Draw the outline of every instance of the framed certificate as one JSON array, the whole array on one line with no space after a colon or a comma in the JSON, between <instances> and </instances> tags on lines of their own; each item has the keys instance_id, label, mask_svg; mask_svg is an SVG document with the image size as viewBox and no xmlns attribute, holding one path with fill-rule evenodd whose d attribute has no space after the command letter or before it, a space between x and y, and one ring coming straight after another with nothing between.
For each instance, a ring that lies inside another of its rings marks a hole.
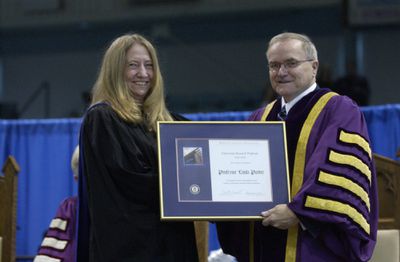
<instances>
[{"instance_id":1,"label":"framed certificate","mask_svg":"<svg viewBox=\"0 0 400 262\"><path fill-rule=\"evenodd\" d=\"M261 219L261 212L269 209L278 204L288 203L289 197L289 185L285 127L284 122L205 122L183 121L179 122L161 121L158 125L158 143L161 219L166 220L252 220Z\"/></svg>"}]
</instances>

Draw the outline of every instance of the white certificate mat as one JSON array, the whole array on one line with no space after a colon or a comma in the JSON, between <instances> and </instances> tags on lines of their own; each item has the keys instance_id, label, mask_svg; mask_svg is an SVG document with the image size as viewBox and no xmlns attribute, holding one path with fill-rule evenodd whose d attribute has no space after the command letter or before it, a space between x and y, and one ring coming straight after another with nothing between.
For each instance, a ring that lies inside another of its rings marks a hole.
<instances>
[{"instance_id":1,"label":"white certificate mat","mask_svg":"<svg viewBox=\"0 0 400 262\"><path fill-rule=\"evenodd\" d=\"M270 162L269 144L268 140L221 139L215 140L210 138L209 142L210 154L210 167L212 194L212 201L230 201L234 202L247 201L272 201L271 175Z\"/></svg>"}]
</instances>

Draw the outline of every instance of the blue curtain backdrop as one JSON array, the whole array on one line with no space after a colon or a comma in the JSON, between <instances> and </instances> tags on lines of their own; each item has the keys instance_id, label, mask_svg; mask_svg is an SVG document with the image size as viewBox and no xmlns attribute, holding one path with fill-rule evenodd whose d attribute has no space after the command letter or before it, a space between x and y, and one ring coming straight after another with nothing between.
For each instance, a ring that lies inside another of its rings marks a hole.
<instances>
[{"instance_id":1,"label":"blue curtain backdrop","mask_svg":"<svg viewBox=\"0 0 400 262\"><path fill-rule=\"evenodd\" d=\"M56 119L52 120L0 120L0 162L4 163L8 155L13 155L20 166L20 172L18 176L17 235L17 255L35 255L43 237L43 233L47 228L58 206L63 199L77 193L70 165L70 161L73 150L77 143L80 123L80 119Z\"/></svg>"},{"instance_id":2,"label":"blue curtain backdrop","mask_svg":"<svg viewBox=\"0 0 400 262\"><path fill-rule=\"evenodd\" d=\"M8 155L14 155L21 168L18 184L17 235L17 256L34 256L42 240L43 235L55 213L58 206L63 199L77 193L77 186L73 180L70 165L70 160L73 150L77 144L81 119L52 119L48 120L0 120L0 160L3 164ZM400 104L398 105L389 105L365 107L362 110L367 121L373 152L396 159L396 151L400 146ZM185 116L192 120L203 121L238 121L245 120L251 112L224 112L222 113L210 113L186 114ZM215 228L211 224L210 239L210 250L217 249L219 245L215 233Z\"/></svg>"}]
</instances>

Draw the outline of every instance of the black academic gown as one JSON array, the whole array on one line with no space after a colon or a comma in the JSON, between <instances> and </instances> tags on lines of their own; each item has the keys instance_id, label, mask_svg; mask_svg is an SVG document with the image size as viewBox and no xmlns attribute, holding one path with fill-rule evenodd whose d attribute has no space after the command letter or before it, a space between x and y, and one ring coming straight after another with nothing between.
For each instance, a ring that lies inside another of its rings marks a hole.
<instances>
[{"instance_id":1,"label":"black academic gown","mask_svg":"<svg viewBox=\"0 0 400 262\"><path fill-rule=\"evenodd\" d=\"M144 125L124 122L107 103L101 103L90 108L83 119L80 138L81 154L81 176L82 180L81 187L80 197L86 198L89 214L90 222L89 231L82 226L78 235L78 261L83 261L88 258L85 254L85 230L89 235L89 260L98 262L105 261L160 261L167 262L186 261L191 262L198 261L193 222L160 222L160 215L158 181L157 146L155 133L149 131ZM80 221L84 223L85 203L83 198L82 205L80 209Z\"/></svg>"}]
</instances>

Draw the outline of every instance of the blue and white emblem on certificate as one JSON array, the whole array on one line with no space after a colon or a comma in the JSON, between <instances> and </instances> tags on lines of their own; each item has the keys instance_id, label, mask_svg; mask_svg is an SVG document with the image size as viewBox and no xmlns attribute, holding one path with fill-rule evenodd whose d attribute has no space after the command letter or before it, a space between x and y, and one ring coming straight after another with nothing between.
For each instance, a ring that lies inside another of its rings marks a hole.
<instances>
[{"instance_id":1,"label":"blue and white emblem on certificate","mask_svg":"<svg viewBox=\"0 0 400 262\"><path fill-rule=\"evenodd\" d=\"M260 212L268 209L280 203L287 203L289 198L285 130L283 122L160 122L158 126L158 137L160 176L161 219L214 220L228 220L261 219Z\"/></svg>"},{"instance_id":2,"label":"blue and white emblem on certificate","mask_svg":"<svg viewBox=\"0 0 400 262\"><path fill-rule=\"evenodd\" d=\"M194 184L190 186L190 193L194 195L198 195L200 192L200 187L196 184Z\"/></svg>"}]
</instances>

